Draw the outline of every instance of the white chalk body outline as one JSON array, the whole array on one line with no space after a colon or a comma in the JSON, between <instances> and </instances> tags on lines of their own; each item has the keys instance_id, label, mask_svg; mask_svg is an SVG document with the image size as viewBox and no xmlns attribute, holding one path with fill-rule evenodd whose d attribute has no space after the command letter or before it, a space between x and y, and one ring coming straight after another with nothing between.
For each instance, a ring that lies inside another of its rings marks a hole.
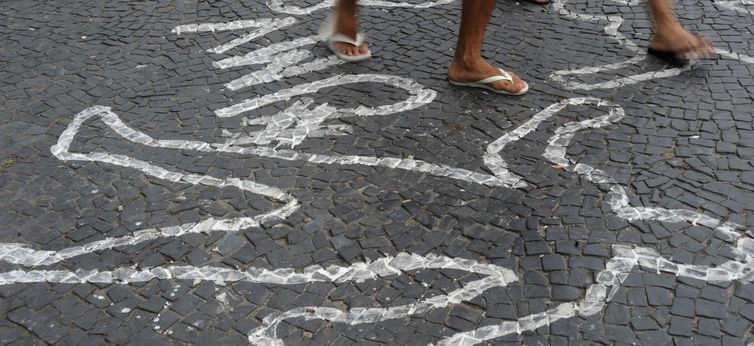
<instances>
[{"instance_id":1,"label":"white chalk body outline","mask_svg":"<svg viewBox=\"0 0 754 346\"><path fill-rule=\"evenodd\" d=\"M719 239L735 244L732 251L736 258L716 267L676 263L664 258L650 248L613 245L613 255L580 302L561 304L544 312L465 332L460 332L441 340L439 344L470 345L507 335L535 329L561 319L579 315L586 316L599 312L635 267L713 282L754 281L754 243L742 225L713 218L691 210L630 206L627 191L605 172L565 157L565 150L577 132L614 124L625 116L623 109L616 104L593 98L573 98L551 105L520 126L489 144L483 158L492 175L411 159L371 157L367 156L311 154L288 149L247 146L260 143L237 137L218 143L184 140L156 139L125 124L109 107L93 106L77 114L50 151L60 160L101 162L138 170L147 175L177 183L236 188L279 201L283 206L256 216L225 219L209 218L198 222L158 229L144 229L124 237L106 239L57 251L33 250L25 244L0 244L0 260L31 268L53 264L74 257L110 248L137 244L163 237L177 237L188 233L216 231L234 232L259 226L264 222L284 219L299 208L297 199L279 189L239 178L223 178L179 172L127 156L105 152L71 153L70 146L82 123L97 118L132 143L166 149L230 153L279 159L307 161L313 164L378 166L401 169L485 185L518 188L526 185L522 178L510 172L501 154L507 145L523 138L564 108L571 105L590 105L609 108L607 115L562 125L556 129L543 153L547 160L596 184L607 184L610 190L605 199L617 216L626 220L653 220L667 222L701 224L713 229ZM223 284L244 281L286 285L310 282L340 282L379 279L419 269L457 269L486 276L450 293L395 307L342 310L325 307L304 307L268 316L260 327L248 333L251 343L282 343L275 336L277 323L289 318L319 319L348 324L372 323L426 312L430 309L468 301L494 287L504 287L518 278L511 270L466 259L400 253L374 260L342 266L273 269L251 268L243 271L218 267L169 266L143 269L124 267L112 271L18 270L0 273L0 285L37 282L126 284L157 279L202 280ZM287 109L287 114L256 119L261 124L279 121L285 123L265 133L270 142L282 135L292 148L303 139L295 131L300 128L307 132L319 127L323 121L344 116L364 116L394 114L429 104L436 96L435 92L405 78L381 75L345 75L308 83L218 110L215 115L219 117L237 116L271 103L302 96L320 89L355 82L385 83L408 91L409 98L401 103L369 109L365 107L341 110L323 105L310 109L311 102L304 100ZM297 48L316 43L320 36L315 35L283 43L277 43L242 56L226 58L215 63L215 68L230 68L267 63L263 69L230 82L227 87L234 90L329 67L337 63L330 58L297 65L309 54ZM266 34L267 25L275 30L292 25L296 19L288 18L223 23L193 24L176 27L175 34L257 28L246 35L207 51L218 55ZM609 18L606 32L634 50L639 48L617 32L623 18ZM635 58L625 62L598 67L573 70L578 74L621 68L639 61ZM645 80L640 77L599 85L593 88L617 87L664 76L655 74ZM754 62L751 57L721 50L722 55L749 63ZM581 20L599 20L598 16L576 15L568 13L571 17ZM317 123L315 127L290 127L291 118L296 123ZM372 0L375 7L398 3Z\"/></svg>"},{"instance_id":2,"label":"white chalk body outline","mask_svg":"<svg viewBox=\"0 0 754 346\"><path fill-rule=\"evenodd\" d=\"M669 222L695 222L717 229L722 239L729 241L737 240L735 251L740 258L715 267L680 264L664 259L649 248L628 249L620 244L615 246L617 254L597 276L607 278L590 287L584 299L578 303L565 303L547 311L497 325L481 327L473 331L461 332L439 342L441 344L472 344L517 332L532 330L555 321L580 314L584 316L598 312L610 298L621 282L636 265L662 272L716 282L736 280L752 281L753 277L751 269L754 241L737 233L743 226L723 222L692 211L655 208L634 208L629 206L626 191L605 173L584 164L572 162L565 157L565 149L578 131L610 125L622 119L625 114L622 108L610 102L592 98L574 98L555 104L534 115L531 119L489 145L488 154L495 153L506 144L536 130L539 125L570 105L591 105L610 108L607 115L563 125L556 129L542 156L550 161L574 172L597 184L612 184L608 202L619 217L628 219L659 220ZM122 268L109 272L87 271L74 272L49 270L13 271L0 274L0 284L40 282L59 282L64 283L91 282L124 284L154 279L206 280L220 283L246 281L285 284L301 284L312 278L299 276L293 268L271 270L252 268L244 272L215 267L170 266L139 270L132 268ZM155 147L175 149L224 152L228 145L184 140L157 140L127 126L107 107L95 106L80 113L63 133L56 145L51 148L55 156L62 160L97 161L138 169L146 174L173 181L219 186L224 180L205 176L192 176L166 170L142 161L107 153L71 153L68 149L76 133L84 122L97 116L119 134L133 142ZM317 318L352 324L371 323L423 312L427 309L472 299L491 287L503 287L515 279L515 274L506 272L507 277L504 281L492 275L455 292L455 299L449 295L437 296L421 302L393 308L376 308L343 312L336 309L315 307L299 308L265 319L263 326L249 333L250 343L275 343L282 342L275 338L275 326L284 319L299 317L307 319ZM298 208L295 199L276 189L251 182L228 184L290 203L284 213L278 210L264 215L284 216ZM385 271L367 270L352 280L383 278ZM71 257L103 248L89 244L74 250L63 250L71 253ZM225 220L196 222L196 229L211 229L212 225L229 225ZM415 263L430 263L434 259L407 254L400 254L414 258ZM112 246L151 240L135 236ZM35 263L24 259L15 262L29 266L45 265L49 262ZM48 252L46 258L60 259L66 257L56 252ZM160 236L179 236L187 232L166 232ZM316 273L322 271L311 267L303 273ZM366 312L365 318L347 319ZM38 256L40 253L22 253L21 256ZM415 264L406 268L430 268ZM259 223L246 221L246 225L253 227ZM386 257L375 262L379 263L392 260ZM236 229L241 221L230 222ZM464 270L481 273L472 269L468 265ZM611 294L605 294L608 286L612 287ZM376 267L364 262L367 269ZM214 229L227 231L229 227ZM626 257L629 252L635 257ZM0 256L7 261L8 256Z\"/></svg>"}]
</instances>

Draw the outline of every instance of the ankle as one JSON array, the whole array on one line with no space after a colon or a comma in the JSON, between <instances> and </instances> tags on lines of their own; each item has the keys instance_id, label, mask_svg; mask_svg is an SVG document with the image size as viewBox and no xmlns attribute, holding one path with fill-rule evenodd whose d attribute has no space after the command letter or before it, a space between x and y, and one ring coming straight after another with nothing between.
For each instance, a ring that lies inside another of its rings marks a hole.
<instances>
[{"instance_id":1,"label":"ankle","mask_svg":"<svg viewBox=\"0 0 754 346\"><path fill-rule=\"evenodd\" d=\"M481 55L475 54L456 54L451 64L451 68L454 68L460 70L477 70L486 65L484 60Z\"/></svg>"},{"instance_id":2,"label":"ankle","mask_svg":"<svg viewBox=\"0 0 754 346\"><path fill-rule=\"evenodd\" d=\"M352 38L356 38L355 37L358 31L358 25L357 21L355 17L343 16L338 16L336 20L335 32Z\"/></svg>"}]
</instances>

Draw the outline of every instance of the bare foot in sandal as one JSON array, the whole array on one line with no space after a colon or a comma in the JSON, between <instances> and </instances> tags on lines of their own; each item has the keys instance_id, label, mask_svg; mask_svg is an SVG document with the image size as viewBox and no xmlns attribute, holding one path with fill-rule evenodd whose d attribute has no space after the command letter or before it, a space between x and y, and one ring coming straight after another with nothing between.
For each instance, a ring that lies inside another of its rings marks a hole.
<instances>
[{"instance_id":1,"label":"bare foot in sandal","mask_svg":"<svg viewBox=\"0 0 754 346\"><path fill-rule=\"evenodd\" d=\"M706 59L714 57L715 50L711 42L705 38L695 36L686 30L677 22L658 24L656 30L649 47L650 54L655 55L669 62L674 63L673 59L679 60L673 64L681 63L684 59Z\"/></svg>"},{"instance_id":2,"label":"bare foot in sandal","mask_svg":"<svg viewBox=\"0 0 754 346\"><path fill-rule=\"evenodd\" d=\"M485 88L495 92L513 95L520 95L528 91L528 84L522 80L516 75L510 72L503 72L491 65L480 57L469 59L455 59L451 65L448 72L448 77L453 84L464 86ZM489 77L501 76L503 78L491 78Z\"/></svg>"},{"instance_id":3,"label":"bare foot in sandal","mask_svg":"<svg viewBox=\"0 0 754 346\"><path fill-rule=\"evenodd\" d=\"M687 64L689 59L709 59L715 57L715 49L712 44L708 39L696 36L687 31L678 21L674 12L670 6L667 0L648 0L649 8L654 20L654 33L648 51L651 54L673 65L680 66Z\"/></svg>"},{"instance_id":4,"label":"bare foot in sandal","mask_svg":"<svg viewBox=\"0 0 754 346\"><path fill-rule=\"evenodd\" d=\"M354 41L357 41L358 25L356 14L356 1L352 0L340 0L335 11L335 24L334 33L342 35ZM368 54L369 50L366 44L363 43L358 46L345 42L333 42L336 49L341 53L347 56L353 57Z\"/></svg>"}]
</instances>

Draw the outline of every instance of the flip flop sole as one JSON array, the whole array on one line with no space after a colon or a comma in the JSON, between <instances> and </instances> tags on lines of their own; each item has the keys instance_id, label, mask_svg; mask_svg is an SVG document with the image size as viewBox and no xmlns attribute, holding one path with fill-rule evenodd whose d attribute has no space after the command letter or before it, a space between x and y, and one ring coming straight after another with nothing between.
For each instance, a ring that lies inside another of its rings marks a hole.
<instances>
[{"instance_id":1,"label":"flip flop sole","mask_svg":"<svg viewBox=\"0 0 754 346\"><path fill-rule=\"evenodd\" d=\"M451 84L456 86L476 88L485 89L494 93L512 96L519 96L524 94L528 92L529 88L528 84L520 91L515 93L509 92L504 90L496 89L491 86L490 85L476 82L466 82L468 83L461 82L457 82L449 80Z\"/></svg>"},{"instance_id":2,"label":"flip flop sole","mask_svg":"<svg viewBox=\"0 0 754 346\"><path fill-rule=\"evenodd\" d=\"M671 51L667 51L659 50L652 48L648 48L647 51L649 54L673 66L677 67L681 67L685 66L689 64L689 59L681 58L677 57L677 52Z\"/></svg>"}]
</instances>

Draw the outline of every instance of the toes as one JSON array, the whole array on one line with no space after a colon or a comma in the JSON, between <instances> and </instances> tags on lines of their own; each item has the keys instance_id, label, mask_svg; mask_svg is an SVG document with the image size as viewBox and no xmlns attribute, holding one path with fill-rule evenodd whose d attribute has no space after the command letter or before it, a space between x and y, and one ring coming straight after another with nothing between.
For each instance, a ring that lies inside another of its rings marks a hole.
<instances>
[{"instance_id":1,"label":"toes","mask_svg":"<svg viewBox=\"0 0 754 346\"><path fill-rule=\"evenodd\" d=\"M336 44L336 49L341 53L348 56L355 56L365 54L368 52L368 48L363 43L360 47L355 47L352 45L345 43L340 42Z\"/></svg>"},{"instance_id":2,"label":"toes","mask_svg":"<svg viewBox=\"0 0 754 346\"><path fill-rule=\"evenodd\" d=\"M703 56L707 58L712 57L713 57L715 53L715 49L713 44L712 43L709 39L705 37L701 37L700 40L701 48Z\"/></svg>"},{"instance_id":3,"label":"toes","mask_svg":"<svg viewBox=\"0 0 754 346\"><path fill-rule=\"evenodd\" d=\"M353 50L354 47L345 43L337 43L336 46L337 50L341 53L348 56L352 56L354 55Z\"/></svg>"},{"instance_id":4,"label":"toes","mask_svg":"<svg viewBox=\"0 0 754 346\"><path fill-rule=\"evenodd\" d=\"M359 54L364 54L368 53L369 49L368 48L365 44L362 44L358 49Z\"/></svg>"},{"instance_id":5,"label":"toes","mask_svg":"<svg viewBox=\"0 0 754 346\"><path fill-rule=\"evenodd\" d=\"M709 39L703 37L699 37L693 45L679 53L680 57L685 58L693 59L702 58L700 59L710 58L714 56L715 51L714 47Z\"/></svg>"},{"instance_id":6,"label":"toes","mask_svg":"<svg viewBox=\"0 0 754 346\"><path fill-rule=\"evenodd\" d=\"M498 81L492 84L495 89L502 90L513 93L517 93L524 89L527 84L517 76L514 74L509 72L513 80L511 81Z\"/></svg>"}]
</instances>

